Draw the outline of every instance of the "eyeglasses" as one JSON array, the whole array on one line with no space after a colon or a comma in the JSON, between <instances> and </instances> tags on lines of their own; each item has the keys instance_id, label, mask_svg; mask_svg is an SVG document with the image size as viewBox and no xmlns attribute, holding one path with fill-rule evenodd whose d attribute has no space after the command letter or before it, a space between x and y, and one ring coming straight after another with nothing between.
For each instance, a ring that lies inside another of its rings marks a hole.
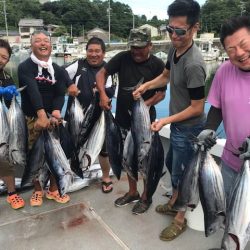
<instances>
[{"instance_id":1,"label":"eyeglasses","mask_svg":"<svg viewBox=\"0 0 250 250\"><path fill-rule=\"evenodd\" d=\"M166 27L166 31L167 30L169 34L173 34L175 32L176 35L178 36L182 36L186 35L187 31L191 29L192 27L191 25L188 29L176 28L172 27L168 25Z\"/></svg>"}]
</instances>

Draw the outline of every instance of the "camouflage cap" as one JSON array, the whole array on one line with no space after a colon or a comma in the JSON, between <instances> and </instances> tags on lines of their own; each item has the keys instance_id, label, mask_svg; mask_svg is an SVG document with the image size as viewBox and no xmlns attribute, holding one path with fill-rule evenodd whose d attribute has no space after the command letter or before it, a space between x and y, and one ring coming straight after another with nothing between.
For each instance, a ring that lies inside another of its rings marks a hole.
<instances>
[{"instance_id":1,"label":"camouflage cap","mask_svg":"<svg viewBox=\"0 0 250 250\"><path fill-rule=\"evenodd\" d=\"M139 28L137 29L131 29L129 37L128 45L130 46L141 47L145 47L150 41L151 43L151 30L147 28Z\"/></svg>"}]
</instances>

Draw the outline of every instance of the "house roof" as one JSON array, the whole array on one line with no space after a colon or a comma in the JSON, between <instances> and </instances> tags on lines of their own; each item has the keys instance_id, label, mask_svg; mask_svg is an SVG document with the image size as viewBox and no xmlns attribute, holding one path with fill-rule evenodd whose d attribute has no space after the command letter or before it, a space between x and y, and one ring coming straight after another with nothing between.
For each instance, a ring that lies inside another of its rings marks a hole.
<instances>
[{"instance_id":1,"label":"house roof","mask_svg":"<svg viewBox=\"0 0 250 250\"><path fill-rule=\"evenodd\" d=\"M95 32L106 33L108 32L100 28L96 27L97 28L92 29L87 32L87 34Z\"/></svg>"},{"instance_id":2,"label":"house roof","mask_svg":"<svg viewBox=\"0 0 250 250\"><path fill-rule=\"evenodd\" d=\"M29 26L38 27L42 27L44 26L43 19L20 19L19 24L17 25L22 26Z\"/></svg>"}]
</instances>

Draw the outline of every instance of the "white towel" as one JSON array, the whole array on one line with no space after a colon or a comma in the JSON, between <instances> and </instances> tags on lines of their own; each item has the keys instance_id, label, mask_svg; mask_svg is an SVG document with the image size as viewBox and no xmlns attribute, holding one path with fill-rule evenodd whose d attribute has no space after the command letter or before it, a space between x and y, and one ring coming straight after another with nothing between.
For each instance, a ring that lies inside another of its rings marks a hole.
<instances>
[{"instance_id":1,"label":"white towel","mask_svg":"<svg viewBox=\"0 0 250 250\"><path fill-rule=\"evenodd\" d=\"M50 56L49 59L47 62L39 60L36 56L32 53L30 57L31 57L31 59L34 63L38 65L38 71L41 76L42 74L42 70L43 68L47 69L50 74L52 78L52 84L54 84L56 82L54 74L54 69L52 64L52 60Z\"/></svg>"}]
</instances>

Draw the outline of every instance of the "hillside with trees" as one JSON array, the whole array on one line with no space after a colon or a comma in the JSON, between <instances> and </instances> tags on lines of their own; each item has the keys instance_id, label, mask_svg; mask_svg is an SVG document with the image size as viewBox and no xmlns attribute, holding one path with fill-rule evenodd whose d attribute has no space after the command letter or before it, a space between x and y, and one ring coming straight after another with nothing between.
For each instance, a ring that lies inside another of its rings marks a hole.
<instances>
[{"instance_id":1,"label":"hillside with trees","mask_svg":"<svg viewBox=\"0 0 250 250\"><path fill-rule=\"evenodd\" d=\"M44 20L45 25L50 24L60 25L60 27L57 31L57 35L61 35L66 32L70 34L72 26L72 32L73 36L80 36L85 32L96 27L99 27L105 30L108 30L108 1L94 0L62 0L40 4L38 0L6 0L6 5L8 24L10 30L18 30L18 23L21 18L40 18ZM205 4L202 6L201 25L201 32L214 32L218 34L222 21L230 16L241 15L241 14L250 15L250 0L207 0ZM115 37L126 38L133 24L132 10L130 6L122 3L111 0L110 2L111 32ZM166 20L158 20L157 16L152 17L149 21L145 15L139 16L134 14L135 22L135 26L139 26L146 23L158 27L162 24L166 24ZM5 29L4 18L0 18L0 29ZM3 6L0 2L0 11ZM1 10L0 14L3 15Z\"/></svg>"}]
</instances>

